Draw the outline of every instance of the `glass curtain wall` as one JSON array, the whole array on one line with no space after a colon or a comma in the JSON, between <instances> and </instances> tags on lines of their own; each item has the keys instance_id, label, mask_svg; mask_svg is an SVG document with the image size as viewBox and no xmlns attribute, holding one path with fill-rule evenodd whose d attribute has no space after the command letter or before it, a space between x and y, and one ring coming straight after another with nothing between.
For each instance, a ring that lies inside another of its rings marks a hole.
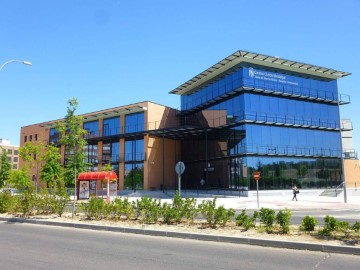
<instances>
[{"instance_id":1,"label":"glass curtain wall","mask_svg":"<svg viewBox=\"0 0 360 270\"><path fill-rule=\"evenodd\" d=\"M108 118L103 120L103 136L108 136L119 135L120 133L120 117L115 117L111 118Z\"/></svg>"},{"instance_id":2,"label":"glass curtain wall","mask_svg":"<svg viewBox=\"0 0 360 270\"><path fill-rule=\"evenodd\" d=\"M87 122L86 121L83 125L83 129L87 130L86 138L91 138L98 137L99 133L99 129L98 120L95 121Z\"/></svg>"},{"instance_id":3,"label":"glass curtain wall","mask_svg":"<svg viewBox=\"0 0 360 270\"><path fill-rule=\"evenodd\" d=\"M125 189L131 189L135 190L144 188L143 182L144 178L144 162L145 158L144 147L144 139L134 139L132 140L126 140L125 143L125 156L124 154L125 164L124 183Z\"/></svg>"},{"instance_id":4,"label":"glass curtain wall","mask_svg":"<svg viewBox=\"0 0 360 270\"><path fill-rule=\"evenodd\" d=\"M125 133L129 133L140 132L144 130L144 114L142 111L141 113L129 114L125 116Z\"/></svg>"}]
</instances>

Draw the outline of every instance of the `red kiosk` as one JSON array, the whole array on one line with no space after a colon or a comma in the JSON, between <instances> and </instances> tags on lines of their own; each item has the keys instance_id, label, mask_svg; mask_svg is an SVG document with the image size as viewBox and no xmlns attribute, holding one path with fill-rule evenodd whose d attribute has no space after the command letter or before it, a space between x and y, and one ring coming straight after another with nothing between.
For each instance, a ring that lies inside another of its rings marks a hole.
<instances>
[{"instance_id":1,"label":"red kiosk","mask_svg":"<svg viewBox=\"0 0 360 270\"><path fill-rule=\"evenodd\" d=\"M111 171L101 171L99 172L81 172L78 176L78 180L77 191L76 189L78 199L89 199L91 195L97 197L98 189L103 190L103 182L106 181L106 194L107 202L110 202L110 189L116 192L117 190L117 176L115 172ZM104 193L101 193L102 198L103 197Z\"/></svg>"}]
</instances>

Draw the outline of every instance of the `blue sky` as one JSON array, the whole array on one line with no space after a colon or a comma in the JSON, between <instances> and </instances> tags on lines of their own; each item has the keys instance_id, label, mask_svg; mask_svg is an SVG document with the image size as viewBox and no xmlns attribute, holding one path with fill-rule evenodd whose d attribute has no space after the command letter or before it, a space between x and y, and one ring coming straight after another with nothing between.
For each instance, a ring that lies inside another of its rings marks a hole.
<instances>
[{"instance_id":1,"label":"blue sky","mask_svg":"<svg viewBox=\"0 0 360 270\"><path fill-rule=\"evenodd\" d=\"M340 107L342 118L351 118L353 122L355 147L360 150L360 98L359 94L360 78L359 52L360 44L360 0L304 0L300 1L280 0L154 0L150 1L142 0L82 0L31 0L1 0L0 5L0 64L12 59L28 60L34 63L32 67L16 63L7 64L0 73L0 138L10 139L12 143L18 146L21 126L62 118L66 113L67 100L76 96L79 101L79 114L120 106L147 100L175 108L180 106L180 96L167 94L171 90L237 50L246 50L331 68L352 73L352 75L338 80L339 92L351 95L351 104Z\"/></svg>"}]
</instances>

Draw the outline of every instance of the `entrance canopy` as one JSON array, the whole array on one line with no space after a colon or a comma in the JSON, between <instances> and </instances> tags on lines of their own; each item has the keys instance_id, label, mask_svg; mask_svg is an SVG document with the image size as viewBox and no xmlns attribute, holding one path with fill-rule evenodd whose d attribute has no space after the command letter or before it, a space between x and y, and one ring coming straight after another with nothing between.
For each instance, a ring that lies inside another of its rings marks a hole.
<instances>
[{"instance_id":1,"label":"entrance canopy","mask_svg":"<svg viewBox=\"0 0 360 270\"><path fill-rule=\"evenodd\" d=\"M81 172L78 177L78 180L116 180L117 178L117 176L115 172L111 171L101 171L99 172Z\"/></svg>"}]
</instances>

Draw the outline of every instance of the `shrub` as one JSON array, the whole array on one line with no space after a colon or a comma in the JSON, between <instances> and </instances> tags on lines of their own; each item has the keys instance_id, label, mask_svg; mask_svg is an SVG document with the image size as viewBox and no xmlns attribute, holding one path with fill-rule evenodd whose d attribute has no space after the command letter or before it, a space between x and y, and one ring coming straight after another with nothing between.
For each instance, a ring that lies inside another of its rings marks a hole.
<instances>
[{"instance_id":1,"label":"shrub","mask_svg":"<svg viewBox=\"0 0 360 270\"><path fill-rule=\"evenodd\" d=\"M264 224L265 228L268 233L272 232L274 222L276 218L275 213L275 211L271 209L267 208L261 208L259 214L260 221Z\"/></svg>"},{"instance_id":2,"label":"shrub","mask_svg":"<svg viewBox=\"0 0 360 270\"><path fill-rule=\"evenodd\" d=\"M161 207L161 205L160 200L153 199L146 195L146 196L141 198L141 199L136 200L136 205L135 209L137 214L136 213L137 218L146 223L155 222L157 222L160 215Z\"/></svg>"},{"instance_id":3,"label":"shrub","mask_svg":"<svg viewBox=\"0 0 360 270\"><path fill-rule=\"evenodd\" d=\"M163 219L163 222L166 224L171 224L175 219L176 214L175 212L176 210L169 204L165 202L162 206L162 211L161 211Z\"/></svg>"},{"instance_id":4,"label":"shrub","mask_svg":"<svg viewBox=\"0 0 360 270\"><path fill-rule=\"evenodd\" d=\"M24 217L26 217L32 214L34 210L36 203L36 195L30 190L24 190L20 197L18 199L17 206L17 210L21 212Z\"/></svg>"},{"instance_id":5,"label":"shrub","mask_svg":"<svg viewBox=\"0 0 360 270\"><path fill-rule=\"evenodd\" d=\"M315 230L315 226L318 224L318 220L314 217L308 216L308 215L304 217L301 224L300 229L307 232L313 231Z\"/></svg>"},{"instance_id":6,"label":"shrub","mask_svg":"<svg viewBox=\"0 0 360 270\"><path fill-rule=\"evenodd\" d=\"M204 216L208 225L211 226L215 226L215 222L214 218L216 206L216 199L215 197L212 201L210 200L204 200L199 206L199 210Z\"/></svg>"},{"instance_id":7,"label":"shrub","mask_svg":"<svg viewBox=\"0 0 360 270\"><path fill-rule=\"evenodd\" d=\"M204 216L206 220L208 225L212 227L216 227L217 224L222 224L220 225L225 226L228 221L235 215L235 211L234 209L230 209L226 210L223 206L216 208L216 199L215 197L212 201L208 200L207 201L203 201L199 206L199 210Z\"/></svg>"},{"instance_id":8,"label":"shrub","mask_svg":"<svg viewBox=\"0 0 360 270\"><path fill-rule=\"evenodd\" d=\"M108 208L106 205L106 204L103 199L99 198L91 198L88 203L83 203L81 204L81 208L84 212L88 220L89 219L94 219L98 220L102 219L107 216L108 212L106 208Z\"/></svg>"},{"instance_id":9,"label":"shrub","mask_svg":"<svg viewBox=\"0 0 360 270\"><path fill-rule=\"evenodd\" d=\"M10 192L0 192L0 213L4 213L11 212L15 205L14 205L16 201L14 200L14 196L12 196Z\"/></svg>"},{"instance_id":10,"label":"shrub","mask_svg":"<svg viewBox=\"0 0 360 270\"><path fill-rule=\"evenodd\" d=\"M219 207L215 209L214 220L214 225L219 224L222 226L225 226L235 214L235 210L231 208L226 210L224 206L219 206Z\"/></svg>"},{"instance_id":11,"label":"shrub","mask_svg":"<svg viewBox=\"0 0 360 270\"><path fill-rule=\"evenodd\" d=\"M258 211L254 211L253 215L251 218L250 216L246 214L246 210L244 208L241 213L236 218L236 225L239 226L243 227L245 230L249 230L251 228L255 227L255 222L257 218L259 213Z\"/></svg>"},{"instance_id":12,"label":"shrub","mask_svg":"<svg viewBox=\"0 0 360 270\"><path fill-rule=\"evenodd\" d=\"M356 222L355 222L351 228L353 228L351 229L357 232L359 232L360 230L360 222L358 221Z\"/></svg>"},{"instance_id":13,"label":"shrub","mask_svg":"<svg viewBox=\"0 0 360 270\"><path fill-rule=\"evenodd\" d=\"M183 203L183 207L182 211L187 221L193 223L194 220L199 211L197 207L197 200L194 198L186 198L184 202Z\"/></svg>"},{"instance_id":14,"label":"shrub","mask_svg":"<svg viewBox=\"0 0 360 270\"><path fill-rule=\"evenodd\" d=\"M290 229L291 218L292 214L290 210L286 209L284 210L280 210L276 216L276 222L280 225L281 229L281 232L285 234L289 233Z\"/></svg>"},{"instance_id":15,"label":"shrub","mask_svg":"<svg viewBox=\"0 0 360 270\"><path fill-rule=\"evenodd\" d=\"M326 215L328 216L325 216L324 221L325 223L324 228L319 231L319 235L324 236L331 236L333 232L337 230L338 228L338 222L335 217Z\"/></svg>"}]
</instances>

